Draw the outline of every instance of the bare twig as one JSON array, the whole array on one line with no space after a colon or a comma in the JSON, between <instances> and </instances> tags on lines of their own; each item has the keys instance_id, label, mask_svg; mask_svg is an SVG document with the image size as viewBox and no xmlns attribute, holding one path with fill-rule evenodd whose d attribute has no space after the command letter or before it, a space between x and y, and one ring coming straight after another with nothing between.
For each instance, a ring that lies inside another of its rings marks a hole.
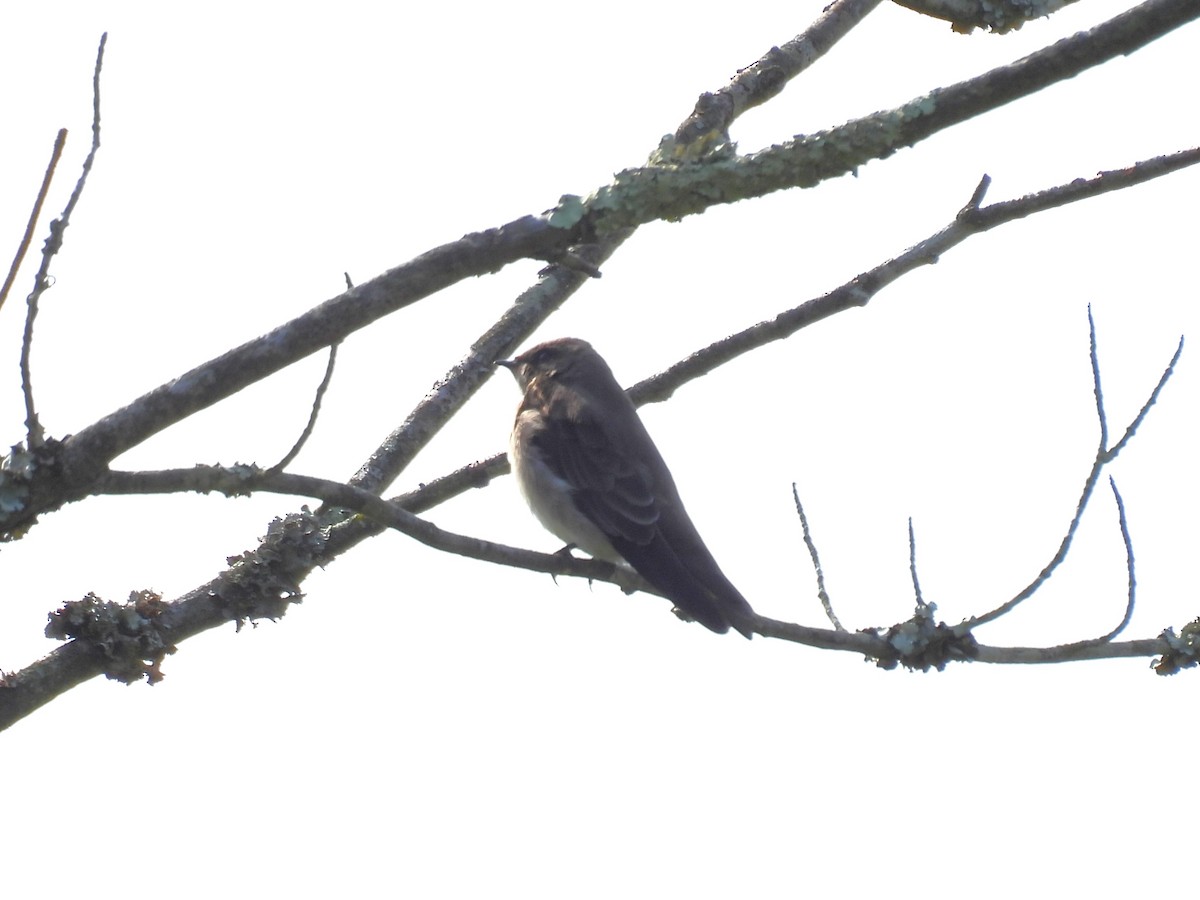
<instances>
[{"instance_id":1,"label":"bare twig","mask_svg":"<svg viewBox=\"0 0 1200 900\"><path fill-rule=\"evenodd\" d=\"M811 536L811 531L798 492L797 485L793 483L793 496L798 516L802 527L803 539L811 558L817 581L818 595L827 616L837 632L846 630L834 612L831 601L826 589L823 571L815 544Z\"/></svg>"},{"instance_id":2,"label":"bare twig","mask_svg":"<svg viewBox=\"0 0 1200 900\"><path fill-rule=\"evenodd\" d=\"M1177 363L1183 348L1182 336L1175 352L1151 394L1119 443L1110 450L1101 445L1085 482L1072 519L1056 553L1035 579L1014 597L987 613L966 620L955 628L960 633L965 633L1005 615L1041 588L1066 557L1085 510L1103 467L1113 460L1127 443L1154 403ZM1094 388L1102 431L1105 430L1103 404L1098 364L1093 363ZM1093 349L1095 345L1094 324L1089 311L1090 340ZM1125 530L1123 506L1118 498L1123 534Z\"/></svg>"},{"instance_id":3,"label":"bare twig","mask_svg":"<svg viewBox=\"0 0 1200 900\"><path fill-rule=\"evenodd\" d=\"M21 350L20 366L26 411L27 442L30 448L40 447L44 440L44 431L36 411L31 380L30 358L34 324L38 313L40 296L51 284L49 269L52 260L62 246L65 229L80 198L100 145L100 79L107 33L103 33L100 40L93 76L93 100L92 143L73 191L60 217L50 223L50 233L42 250L42 263L36 276L34 288L27 298L27 313Z\"/></svg>"},{"instance_id":4,"label":"bare twig","mask_svg":"<svg viewBox=\"0 0 1200 900\"><path fill-rule=\"evenodd\" d=\"M1123 500L1118 490L1114 479L1110 476L1110 484L1117 507L1119 525L1126 553L1127 573L1127 603L1123 618L1113 630L1098 639L1101 642L1110 642L1126 628L1130 621L1135 608L1136 586L1134 553Z\"/></svg>"},{"instance_id":5,"label":"bare twig","mask_svg":"<svg viewBox=\"0 0 1200 900\"><path fill-rule=\"evenodd\" d=\"M926 605L919 582L916 561L915 537L911 515L908 519L908 534L909 552L910 572L916 600L918 607L925 607Z\"/></svg>"},{"instance_id":6,"label":"bare twig","mask_svg":"<svg viewBox=\"0 0 1200 900\"><path fill-rule=\"evenodd\" d=\"M1087 312L1089 328L1089 353L1093 379L1095 401L1100 434L1099 443L1100 452L1106 452L1108 444L1108 425L1103 400L1100 370L1098 360L1095 325L1090 302L1087 307Z\"/></svg>"},{"instance_id":7,"label":"bare twig","mask_svg":"<svg viewBox=\"0 0 1200 900\"><path fill-rule=\"evenodd\" d=\"M1150 409L1156 402L1163 388L1173 373L1180 358L1184 345L1184 336L1181 335L1176 349L1171 359L1145 404L1141 408L1120 439L1111 449L1106 451L1106 461L1111 461L1124 449L1144 420Z\"/></svg>"},{"instance_id":8,"label":"bare twig","mask_svg":"<svg viewBox=\"0 0 1200 900\"><path fill-rule=\"evenodd\" d=\"M66 128L58 130L51 157L44 174L43 180L32 209L23 235L3 285L0 289L0 308L2 308L30 245L32 237L57 166L64 148L68 132Z\"/></svg>"},{"instance_id":9,"label":"bare twig","mask_svg":"<svg viewBox=\"0 0 1200 900\"><path fill-rule=\"evenodd\" d=\"M1143 161L1122 169L1101 172L1092 178L1076 180L1018 198L981 207L976 205L989 181L981 181L969 201L950 224L901 253L822 296L810 300L701 349L680 362L630 388L630 395L637 404L666 401L679 387L752 350L777 340L786 339L801 329L837 313L866 305L884 288L915 269L936 263L944 254L968 238L1029 215L1141 183L1200 162L1200 146L1188 150Z\"/></svg>"},{"instance_id":10,"label":"bare twig","mask_svg":"<svg viewBox=\"0 0 1200 900\"><path fill-rule=\"evenodd\" d=\"M330 384L336 363L337 353L341 341L330 344L326 367L322 380L317 388L311 408L309 418L301 434L292 447L279 462L267 469L272 472L282 472L294 460L310 437L315 427L319 414L323 398ZM347 290L352 290L354 286L353 282L348 272L344 272L344 278Z\"/></svg>"},{"instance_id":11,"label":"bare twig","mask_svg":"<svg viewBox=\"0 0 1200 900\"><path fill-rule=\"evenodd\" d=\"M301 434L292 447L279 462L268 470L281 472L295 459L313 432L318 418L323 398L330 384L336 363L337 353L340 343L330 345L327 364L323 378L316 391L311 408L308 420Z\"/></svg>"}]
</instances>

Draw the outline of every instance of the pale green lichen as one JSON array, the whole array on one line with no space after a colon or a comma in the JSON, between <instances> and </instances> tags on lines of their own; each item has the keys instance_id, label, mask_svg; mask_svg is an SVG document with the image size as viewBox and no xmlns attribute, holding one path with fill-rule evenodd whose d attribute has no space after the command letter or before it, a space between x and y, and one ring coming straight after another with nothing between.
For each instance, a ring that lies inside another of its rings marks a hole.
<instances>
[{"instance_id":1,"label":"pale green lichen","mask_svg":"<svg viewBox=\"0 0 1200 900\"><path fill-rule=\"evenodd\" d=\"M547 215L547 222L552 227L567 230L574 228L581 220L586 210L583 199L577 195L567 194L561 196L558 205Z\"/></svg>"},{"instance_id":2,"label":"pale green lichen","mask_svg":"<svg viewBox=\"0 0 1200 900\"><path fill-rule=\"evenodd\" d=\"M6 514L18 512L25 508L29 494L29 486L36 468L36 456L19 443L13 446L8 454L0 458L0 513Z\"/></svg>"},{"instance_id":3,"label":"pale green lichen","mask_svg":"<svg viewBox=\"0 0 1200 900\"><path fill-rule=\"evenodd\" d=\"M1166 628L1159 637L1167 643L1169 650L1153 663L1153 667L1159 675L1173 675L1182 669L1196 666L1200 660L1200 618L1197 618L1181 628L1178 636L1172 628Z\"/></svg>"},{"instance_id":4,"label":"pale green lichen","mask_svg":"<svg viewBox=\"0 0 1200 900\"><path fill-rule=\"evenodd\" d=\"M104 673L108 678L129 684L144 679L152 685L162 679L161 664L164 658L175 650L158 626L158 620L168 606L157 592L144 590L132 592L127 603L104 600L91 592L79 600L69 602L49 615L45 633L52 639L77 641L88 644L100 652L105 660Z\"/></svg>"},{"instance_id":5,"label":"pale green lichen","mask_svg":"<svg viewBox=\"0 0 1200 900\"><path fill-rule=\"evenodd\" d=\"M817 134L796 136L793 140L750 154L736 156L731 145L698 161L628 168L616 174L612 182L602 187L582 201L585 218L596 237L657 220L674 221L703 212L712 206L762 196L782 189L814 187L824 181L854 173L866 162L886 157L920 139L930 126L914 122L937 112L940 100L936 93L916 99L895 110L882 111ZM575 198L564 198L560 222L575 222Z\"/></svg>"}]
</instances>

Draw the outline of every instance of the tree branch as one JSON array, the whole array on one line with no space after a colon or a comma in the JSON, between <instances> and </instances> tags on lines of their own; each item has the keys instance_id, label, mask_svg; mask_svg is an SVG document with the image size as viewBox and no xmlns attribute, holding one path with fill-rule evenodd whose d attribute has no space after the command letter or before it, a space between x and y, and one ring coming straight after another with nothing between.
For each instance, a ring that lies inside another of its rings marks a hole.
<instances>
[{"instance_id":1,"label":"tree branch","mask_svg":"<svg viewBox=\"0 0 1200 900\"><path fill-rule=\"evenodd\" d=\"M713 93L706 92L700 96L692 113L650 158L657 164L699 160L729 144L728 129L742 113L766 102L781 93L789 82L812 65L880 4L881 0L838 0L829 5L808 30L789 41L771 49L756 62L741 70L729 84Z\"/></svg>"},{"instance_id":2,"label":"tree branch","mask_svg":"<svg viewBox=\"0 0 1200 900\"><path fill-rule=\"evenodd\" d=\"M657 594L646 582L631 571L604 561L561 554L546 554L510 546L444 530L398 505L355 485L309 476L239 464L228 467L200 465L191 468L136 472L110 471L97 484L97 494L158 494L191 491L205 493L216 491L231 497L259 492L316 498L329 506L363 515L381 526L395 530L432 548L477 560L551 574L578 577L609 582L627 591L642 590Z\"/></svg>"},{"instance_id":3,"label":"tree branch","mask_svg":"<svg viewBox=\"0 0 1200 900\"><path fill-rule=\"evenodd\" d=\"M0 309L6 300L30 245L35 228L43 207L58 163L61 157L68 133L66 128L59 130L52 150L52 154L43 177L42 183L29 216L26 227L5 280L0 289Z\"/></svg>"},{"instance_id":4,"label":"tree branch","mask_svg":"<svg viewBox=\"0 0 1200 900\"><path fill-rule=\"evenodd\" d=\"M27 446L31 451L41 448L44 442L44 432L35 408L30 363L34 324L38 314L40 297L52 283L49 274L50 264L62 245L65 231L82 193L100 145L100 78L107 36L104 32L99 43L93 76L93 98L92 143L72 193L61 215L50 223L50 233L43 247L41 264L35 278L35 286L27 298L27 310L20 361L22 386L26 409ZM65 131L59 134L65 138Z\"/></svg>"},{"instance_id":5,"label":"tree branch","mask_svg":"<svg viewBox=\"0 0 1200 900\"><path fill-rule=\"evenodd\" d=\"M1200 162L1200 147L1135 163L1125 168L1100 172L1094 178L1076 180L1014 199L981 207L990 179L985 175L968 202L948 225L894 257L865 272L820 297L814 298L714 343L627 389L638 406L668 400L678 389L745 354L774 341L788 338L803 328L841 312L866 305L879 292L903 276L923 266L934 264L946 253L970 237L1033 214L1136 185ZM471 489L481 487L509 470L505 455L500 452L484 460L467 464L425 484L422 488L394 499L406 507L420 512ZM1129 427L1134 430L1141 420L1140 415ZM1122 440L1113 450L1119 451L1126 441Z\"/></svg>"},{"instance_id":6,"label":"tree branch","mask_svg":"<svg viewBox=\"0 0 1200 900\"><path fill-rule=\"evenodd\" d=\"M969 618L955 628L961 635L1003 616L1037 592L1048 580L1065 559L1102 469L1115 458L1147 414L1171 376L1183 351L1184 341L1182 336L1173 355L1152 392L1118 444L1111 449L1101 445L1098 449L1091 469L1086 479L1073 516L1059 547L1052 558L1033 581L1012 598L987 613ZM1107 435L1098 365L1093 365L1094 388L1102 434ZM1132 605L1133 575L1132 570L1132 552L1125 523L1123 504L1117 493L1121 525L1129 555L1130 577L1130 605ZM1090 341L1094 348L1095 332L1089 310Z\"/></svg>"},{"instance_id":7,"label":"tree branch","mask_svg":"<svg viewBox=\"0 0 1200 900\"><path fill-rule=\"evenodd\" d=\"M869 161L884 158L952 126L1078 74L1115 57L1129 54L1199 16L1200 6L1192 0L1150 0L1098 26L977 77L917 97L896 109L877 112L828 130L790 140L753 154L712 156L702 165L655 165L623 171L580 204L577 198L568 198L565 207L575 209L585 233L603 236L609 229L623 229L661 219L674 221L715 206L758 197L786 188L814 186L826 180L854 172Z\"/></svg>"},{"instance_id":8,"label":"tree branch","mask_svg":"<svg viewBox=\"0 0 1200 900\"><path fill-rule=\"evenodd\" d=\"M1150 0L1102 25L979 78L929 94L897 110L857 120L827 132L732 162L628 170L584 204L569 202L545 215L527 217L437 248L205 364L156 389L72 436L58 450L55 475L30 488L31 507L9 516L2 529L9 534L24 532L40 513L82 496L109 461L157 432L377 320L466 277L494 271L519 258L557 259L573 245L595 241L594 234L624 237L627 227L656 218L673 218L696 209L676 209L677 200L663 201L655 181L685 195L699 193L727 202L788 184L813 184L963 120L1138 47L1200 14L1200 8L1185 0ZM377 453L359 483L385 484L403 465L375 466ZM730 193L722 183L728 169L742 187ZM825 25L833 36L846 27L836 19ZM478 357L470 357L467 366L478 370Z\"/></svg>"},{"instance_id":9,"label":"tree branch","mask_svg":"<svg viewBox=\"0 0 1200 900\"><path fill-rule=\"evenodd\" d=\"M1069 183L984 207L979 205L990 180L986 177L970 200L950 224L895 257L858 276L822 296L806 302L712 344L628 390L637 405L667 400L679 387L758 347L789 337L802 328L840 312L867 305L880 290L919 267L935 264L945 253L972 236L1035 213L1138 184L1200 162L1200 147L1140 162L1122 169L1102 172L1089 179L1076 179Z\"/></svg>"},{"instance_id":10,"label":"tree branch","mask_svg":"<svg viewBox=\"0 0 1200 900\"><path fill-rule=\"evenodd\" d=\"M308 313L164 385L68 439L53 464L61 466L62 478L46 464L43 484L33 485L24 515L8 519L26 528L37 513L86 494L100 483L116 492L123 478L148 477L150 473L104 473L109 461L150 435L374 321L467 276L493 271L518 258L564 260L563 268L578 274L571 247L601 236L596 253L611 252L627 234L616 200L601 202L600 191L585 205L569 201L546 215L532 216L444 245L318 307ZM478 539L447 533L411 514L493 475L500 464L491 460L386 504L375 495L491 372L488 364L524 339L559 298L562 271L552 271L554 297L521 298L456 369L452 392L436 392L380 447L349 486L272 471L278 489L311 491L326 500L328 517L302 510L273 522L256 550L240 555L222 575L169 604L148 603L145 595L128 605L136 615L124 625L134 632L134 649L153 646L163 653L191 635L225 622L279 617L300 595L300 584L313 568L327 564L367 534L401 525L432 545L467 546ZM793 151L810 160L830 151L848 160L868 147L896 147L1060 79L1120 52L1126 52L1200 14L1179 0L1152 0L1088 34L1104 44L1098 55L1076 36L1000 71L993 83L977 79L920 98L920 102L795 142ZM0 692L0 728L73 685L100 672L127 678L129 668L114 669L103 645L81 635L24 671L4 678ZM841 309L865 304L881 287L974 233L1034 211L1027 203L988 225L980 192L947 231L934 236L916 258L892 260L851 284ZM893 643L878 635L819 630L762 618L759 634L864 653L883 661L904 659ZM523 561L527 568L614 579L614 568L594 560L571 560L478 541L477 551ZM777 340L837 310L811 302L758 327L757 345ZM664 399L680 384L702 373L689 366L693 357L676 367L683 373L641 384L640 402ZM1144 643L1143 653L1185 653L1190 631ZM659 175L695 170L716 171L729 162L714 152L703 165L650 167ZM786 155L751 158L751 168L786 164ZM845 0L834 8L864 12L873 4ZM1122 645L1107 643L1102 653L1081 658L1121 655ZM344 512L360 502L372 522ZM1012 648L1029 654L1063 652L1060 648ZM606 196L617 199L625 186L619 177ZM846 25L826 16L830 35ZM86 599L72 610L94 609L96 598ZM976 648L973 657L988 660L991 648ZM882 136L863 133L871 127L891 132ZM980 102L970 87L991 93ZM46 487L53 473L59 487ZM1000 102L995 91L1012 93Z\"/></svg>"},{"instance_id":11,"label":"tree branch","mask_svg":"<svg viewBox=\"0 0 1200 900\"><path fill-rule=\"evenodd\" d=\"M439 430L493 374L495 360L508 357L585 282L575 270L550 270L542 271L540 280L520 295L503 317L472 345L468 354L444 375L399 428L388 435L351 480L355 484L378 492L390 484ZM838 0L801 35L785 45L787 58L795 61L782 75L766 76L766 68L783 73L783 67L763 62L741 71L718 95L741 98L730 105L719 127L724 128L748 108L769 99L762 86L773 80L781 90L784 83L815 62L878 4L879 0ZM614 230L587 247L589 263L599 267L632 235L634 229ZM697 126L697 112L693 112L676 133L692 135L688 140L699 140L700 129L715 127L706 121ZM705 93L697 104L698 111L704 103Z\"/></svg>"}]
</instances>

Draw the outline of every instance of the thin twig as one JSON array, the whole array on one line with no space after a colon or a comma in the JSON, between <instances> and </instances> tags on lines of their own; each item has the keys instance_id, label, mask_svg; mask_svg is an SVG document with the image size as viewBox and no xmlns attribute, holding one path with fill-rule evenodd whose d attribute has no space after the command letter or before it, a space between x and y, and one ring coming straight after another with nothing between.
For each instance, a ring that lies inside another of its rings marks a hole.
<instances>
[{"instance_id":1,"label":"thin twig","mask_svg":"<svg viewBox=\"0 0 1200 900\"><path fill-rule=\"evenodd\" d=\"M1098 639L1101 642L1108 642L1112 640L1124 630L1130 622L1135 606L1136 584L1134 554L1126 516L1125 506L1114 480L1110 475L1110 484L1117 507L1119 525L1126 551L1127 573L1127 603L1124 615L1120 623L1110 632Z\"/></svg>"},{"instance_id":2,"label":"thin twig","mask_svg":"<svg viewBox=\"0 0 1200 900\"><path fill-rule=\"evenodd\" d=\"M30 358L34 325L38 313L40 296L51 284L49 269L52 260L62 246L65 229L80 198L100 145L100 79L107 33L103 33L100 40L93 76L93 100L92 143L73 191L60 217L51 222L48 237L42 250L42 263L36 276L34 288L27 298L27 313L21 350L20 367L26 411L27 442L30 448L41 446L44 439L44 431L36 411L31 380Z\"/></svg>"},{"instance_id":3,"label":"thin twig","mask_svg":"<svg viewBox=\"0 0 1200 900\"><path fill-rule=\"evenodd\" d=\"M910 570L917 606L924 607L927 605L923 597L921 588L919 582L916 561L915 536L911 515L908 519L908 531L909 553Z\"/></svg>"},{"instance_id":4,"label":"thin twig","mask_svg":"<svg viewBox=\"0 0 1200 900\"><path fill-rule=\"evenodd\" d=\"M989 612L979 616L973 616L955 628L961 633L972 630L981 625L1001 617L1034 594L1050 577L1066 556L1103 467L1113 460L1142 422L1172 373L1182 351L1183 342L1182 338L1172 358L1148 399L1142 407L1120 442L1110 450L1100 447L1086 480L1068 529L1052 559L1029 585L1009 600ZM1095 391L1098 403L1098 414L1103 418L1102 395L1100 389L1099 368L1097 364L1093 368ZM1124 523L1123 506L1120 520Z\"/></svg>"},{"instance_id":5,"label":"thin twig","mask_svg":"<svg viewBox=\"0 0 1200 900\"><path fill-rule=\"evenodd\" d=\"M267 471L282 472L297 456L313 432L319 415L323 398L330 384L336 363L337 352L341 342L331 344L324 376L315 393L308 420L300 436L285 456Z\"/></svg>"},{"instance_id":6,"label":"thin twig","mask_svg":"<svg viewBox=\"0 0 1200 900\"><path fill-rule=\"evenodd\" d=\"M1089 501L1103 465L1101 460L1097 457L1087 477L1068 528L1055 554L1033 581L1017 594L1007 601L989 612L978 616L973 616L958 626L959 633L969 631L1003 616L1037 592L1050 578L1054 572L1065 559L1069 551L1083 514Z\"/></svg>"},{"instance_id":7,"label":"thin twig","mask_svg":"<svg viewBox=\"0 0 1200 900\"><path fill-rule=\"evenodd\" d=\"M1099 448L1102 453L1108 448L1108 428L1102 393L1100 371L1098 360L1096 333L1090 302L1087 307L1089 334L1090 359L1093 378L1095 400L1100 432Z\"/></svg>"},{"instance_id":8,"label":"thin twig","mask_svg":"<svg viewBox=\"0 0 1200 900\"><path fill-rule=\"evenodd\" d=\"M44 174L42 183L32 209L23 235L3 285L0 289L0 309L3 306L29 247L58 163L61 158L68 132L64 127L57 134L51 157Z\"/></svg>"},{"instance_id":9,"label":"thin twig","mask_svg":"<svg viewBox=\"0 0 1200 900\"><path fill-rule=\"evenodd\" d=\"M1115 458L1132 438L1142 423L1151 408L1156 402L1161 391L1172 374L1180 358L1184 344L1184 336L1181 335L1176 349L1171 359L1145 404L1141 408L1138 414L1128 427L1120 440L1106 454L1107 460L1110 461Z\"/></svg>"},{"instance_id":10,"label":"thin twig","mask_svg":"<svg viewBox=\"0 0 1200 900\"><path fill-rule=\"evenodd\" d=\"M279 462L268 468L268 472L282 472L297 456L313 432L318 418L323 398L331 382L332 375L336 364L337 352L341 342L339 341L330 345L327 363L323 378L316 391L308 420L301 434L292 447ZM347 290L352 290L354 286L348 272L344 272L344 278Z\"/></svg>"},{"instance_id":11,"label":"thin twig","mask_svg":"<svg viewBox=\"0 0 1200 900\"><path fill-rule=\"evenodd\" d=\"M802 529L804 543L808 549L816 576L818 589L818 595L827 616L838 632L846 630L836 615L832 607L832 603L825 586L824 576L817 549L811 535L811 530L798 494L797 484L793 483L793 498Z\"/></svg>"},{"instance_id":12,"label":"thin twig","mask_svg":"<svg viewBox=\"0 0 1200 900\"><path fill-rule=\"evenodd\" d=\"M958 218L963 218L977 214L982 206L982 203L992 182L991 177L985 173L982 176L967 204L959 211Z\"/></svg>"}]
</instances>

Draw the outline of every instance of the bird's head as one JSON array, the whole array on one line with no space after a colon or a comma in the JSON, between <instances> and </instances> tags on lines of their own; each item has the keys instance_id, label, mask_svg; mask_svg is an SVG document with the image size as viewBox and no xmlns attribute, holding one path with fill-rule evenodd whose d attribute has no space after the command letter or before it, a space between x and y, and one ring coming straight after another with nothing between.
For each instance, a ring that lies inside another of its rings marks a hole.
<instances>
[{"instance_id":1,"label":"bird's head","mask_svg":"<svg viewBox=\"0 0 1200 900\"><path fill-rule=\"evenodd\" d=\"M523 390L536 380L546 380L566 385L575 384L578 379L587 377L599 367L611 378L605 363L588 342L575 338L559 338L536 345L513 359L499 360L496 364L509 368Z\"/></svg>"}]
</instances>

